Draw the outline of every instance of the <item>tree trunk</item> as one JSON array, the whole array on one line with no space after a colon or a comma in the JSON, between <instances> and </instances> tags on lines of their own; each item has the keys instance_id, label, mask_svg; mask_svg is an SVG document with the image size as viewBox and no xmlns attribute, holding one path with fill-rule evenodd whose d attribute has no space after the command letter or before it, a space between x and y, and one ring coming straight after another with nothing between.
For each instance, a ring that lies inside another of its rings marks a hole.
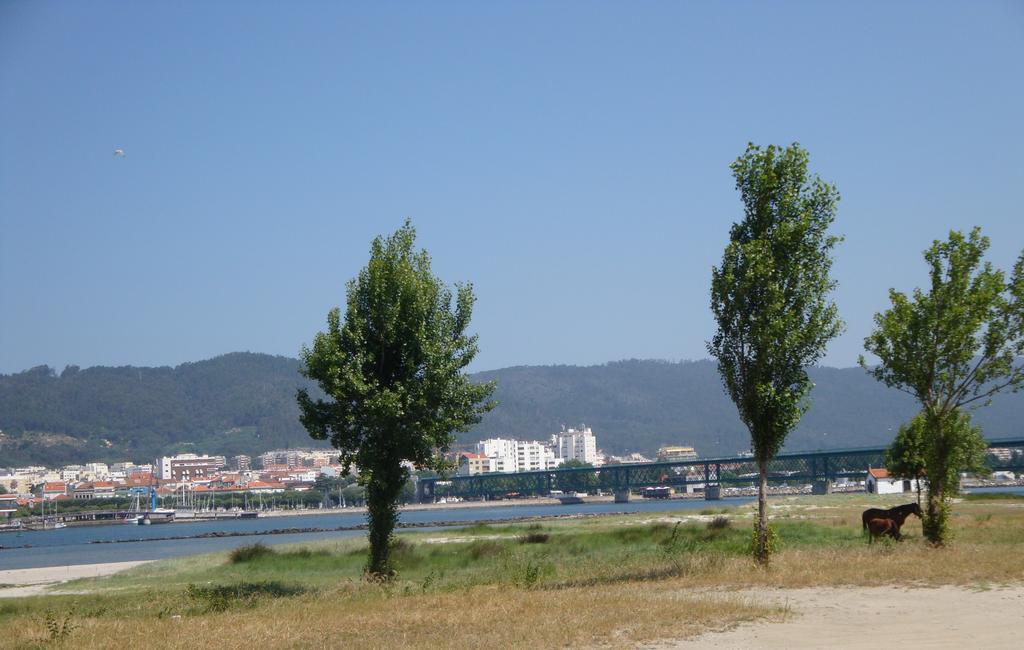
<instances>
[{"instance_id":1,"label":"tree trunk","mask_svg":"<svg viewBox=\"0 0 1024 650\"><path fill-rule=\"evenodd\" d=\"M941 546L945 544L948 519L948 510L941 481L930 481L928 487L926 515L923 527L923 532L928 542L935 546Z\"/></svg>"},{"instance_id":2,"label":"tree trunk","mask_svg":"<svg viewBox=\"0 0 1024 650\"><path fill-rule=\"evenodd\" d=\"M366 571L369 577L378 580L389 580L395 575L390 560L390 555L393 539L393 534L398 518L398 498L402 487L401 472L396 477L394 470L372 471L371 477L366 487L366 499L370 553Z\"/></svg>"},{"instance_id":3,"label":"tree trunk","mask_svg":"<svg viewBox=\"0 0 1024 650\"><path fill-rule=\"evenodd\" d=\"M768 528L766 494L767 488L767 461L758 461L759 469L758 521L757 538L757 543L755 551L755 557L758 563L762 565L767 565L769 561L768 536Z\"/></svg>"}]
</instances>

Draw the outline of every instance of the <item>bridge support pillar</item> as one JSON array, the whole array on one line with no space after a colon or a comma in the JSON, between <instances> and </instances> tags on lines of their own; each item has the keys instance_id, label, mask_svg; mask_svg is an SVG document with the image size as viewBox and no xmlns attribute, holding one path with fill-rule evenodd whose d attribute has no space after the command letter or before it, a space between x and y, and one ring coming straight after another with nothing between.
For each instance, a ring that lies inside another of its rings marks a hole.
<instances>
[{"instance_id":1,"label":"bridge support pillar","mask_svg":"<svg viewBox=\"0 0 1024 650\"><path fill-rule=\"evenodd\" d=\"M812 495L824 495L832 493L832 482L829 478L824 480L815 480L812 484Z\"/></svg>"},{"instance_id":2,"label":"bridge support pillar","mask_svg":"<svg viewBox=\"0 0 1024 650\"><path fill-rule=\"evenodd\" d=\"M628 503L630 500L630 490L627 488L623 488L621 489L616 489L614 492L614 503Z\"/></svg>"},{"instance_id":3,"label":"bridge support pillar","mask_svg":"<svg viewBox=\"0 0 1024 650\"><path fill-rule=\"evenodd\" d=\"M419 503L429 503L433 501L434 493L434 485L432 481L430 482L423 480L418 480L416 483L416 498Z\"/></svg>"},{"instance_id":4,"label":"bridge support pillar","mask_svg":"<svg viewBox=\"0 0 1024 650\"><path fill-rule=\"evenodd\" d=\"M714 500L721 500L721 485L705 485L705 500L711 501Z\"/></svg>"}]
</instances>

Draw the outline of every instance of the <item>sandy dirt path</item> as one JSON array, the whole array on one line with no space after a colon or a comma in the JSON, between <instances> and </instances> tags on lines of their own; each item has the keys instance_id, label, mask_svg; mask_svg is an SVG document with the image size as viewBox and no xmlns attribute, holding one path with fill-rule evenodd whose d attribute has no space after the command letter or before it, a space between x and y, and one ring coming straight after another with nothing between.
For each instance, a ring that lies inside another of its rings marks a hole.
<instances>
[{"instance_id":1,"label":"sandy dirt path","mask_svg":"<svg viewBox=\"0 0 1024 650\"><path fill-rule=\"evenodd\" d=\"M949 586L929 588L868 587L743 590L735 593L758 603L786 607L788 611L781 622L766 621L741 625L725 632L710 632L687 640L654 644L654 648L707 648L726 649L771 648L804 649L818 648L862 650L866 647L949 649L977 648L996 649L1021 647L1021 631L1024 627L1024 585L983 589Z\"/></svg>"},{"instance_id":2,"label":"sandy dirt path","mask_svg":"<svg viewBox=\"0 0 1024 650\"><path fill-rule=\"evenodd\" d=\"M62 593L48 590L52 586L75 579L110 575L146 563L150 561L127 561L121 562L6 570L0 571L0 598L29 596L47 593Z\"/></svg>"}]
</instances>

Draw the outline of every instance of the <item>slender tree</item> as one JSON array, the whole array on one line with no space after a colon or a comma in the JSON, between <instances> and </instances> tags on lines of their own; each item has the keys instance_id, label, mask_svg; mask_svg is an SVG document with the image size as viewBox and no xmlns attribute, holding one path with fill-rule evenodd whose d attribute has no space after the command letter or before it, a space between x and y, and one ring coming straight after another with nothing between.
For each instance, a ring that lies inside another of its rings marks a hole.
<instances>
[{"instance_id":1,"label":"slender tree","mask_svg":"<svg viewBox=\"0 0 1024 650\"><path fill-rule=\"evenodd\" d=\"M371 578L387 580L394 575L390 554L400 495L410 476L408 468L444 470L447 466L439 456L454 440L453 432L466 430L494 405L488 401L495 384L473 384L463 371L477 353L477 338L466 334L475 300L471 285L456 285L455 296L432 272L427 251L414 251L415 231L409 221L390 237L373 240L369 264L348 285L344 322L337 307L328 313L328 330L317 334L312 349L303 348L304 375L317 381L328 399L314 399L303 389L298 394L302 423L314 439L328 439L339 450L344 471L357 467L367 502L370 550L367 572Z\"/></svg>"},{"instance_id":2,"label":"slender tree","mask_svg":"<svg viewBox=\"0 0 1024 650\"><path fill-rule=\"evenodd\" d=\"M949 501L958 489L958 471L983 469L984 442L979 429L971 424L969 409L988 404L993 396L1002 391L1018 391L1024 384L1024 371L1017 358L1024 353L1024 253L1018 258L1010 278L982 259L990 241L976 227L966 236L953 230L945 242L936 240L923 254L929 266L931 287L927 293L916 288L911 298L891 288L891 308L875 316L875 330L865 340L865 349L879 358L879 365L869 367L863 356L859 362L875 379L912 395L921 405L922 445L928 492L924 530L926 538L936 546L948 542Z\"/></svg>"},{"instance_id":3,"label":"slender tree","mask_svg":"<svg viewBox=\"0 0 1024 650\"><path fill-rule=\"evenodd\" d=\"M827 232L835 217L839 196L836 187L808 175L808 153L797 144L784 148L769 145L765 150L752 144L731 166L744 208L744 219L733 224L720 266L712 270L711 305L718 328L707 349L716 358L723 382L751 436L753 452L759 468L759 509L754 552L759 563L768 563L770 549L766 502L767 466L808 407L807 397L812 385L805 369L823 357L827 343L841 332L843 325L829 296L837 284L830 279L831 253L839 238Z\"/></svg>"}]
</instances>

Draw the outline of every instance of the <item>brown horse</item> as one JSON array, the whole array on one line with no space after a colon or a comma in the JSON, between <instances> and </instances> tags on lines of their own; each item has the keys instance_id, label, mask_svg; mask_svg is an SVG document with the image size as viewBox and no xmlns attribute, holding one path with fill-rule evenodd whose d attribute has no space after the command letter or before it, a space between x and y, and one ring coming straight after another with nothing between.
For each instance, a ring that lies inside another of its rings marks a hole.
<instances>
[{"instance_id":1,"label":"brown horse","mask_svg":"<svg viewBox=\"0 0 1024 650\"><path fill-rule=\"evenodd\" d=\"M901 541L900 525L893 519L881 517L870 519L867 523L867 528L870 534L869 543L873 543L876 538L888 535L897 541Z\"/></svg>"},{"instance_id":2,"label":"brown horse","mask_svg":"<svg viewBox=\"0 0 1024 650\"><path fill-rule=\"evenodd\" d=\"M921 519L922 513L919 503L909 503L889 509L885 509L871 508L864 511L862 515L862 524L864 530L868 530L870 520L878 518L884 518L893 520L897 525L897 529L901 528L907 517L912 513Z\"/></svg>"}]
</instances>

